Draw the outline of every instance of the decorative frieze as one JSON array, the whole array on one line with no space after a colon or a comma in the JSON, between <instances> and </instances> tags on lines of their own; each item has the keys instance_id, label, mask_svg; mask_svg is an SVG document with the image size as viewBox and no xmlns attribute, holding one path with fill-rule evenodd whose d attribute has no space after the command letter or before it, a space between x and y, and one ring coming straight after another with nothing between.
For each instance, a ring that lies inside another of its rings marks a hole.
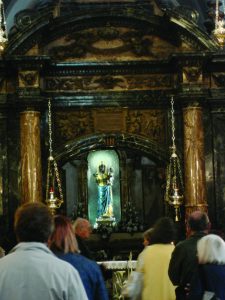
<instances>
[{"instance_id":1,"label":"decorative frieze","mask_svg":"<svg viewBox=\"0 0 225 300\"><path fill-rule=\"evenodd\" d=\"M120 132L124 132L147 137L153 141L164 144L166 139L165 134L166 121L165 112L162 110L143 110L135 110L123 108L98 108L100 109L79 110L75 111L75 110L66 112L56 111L54 120L55 128L55 138L58 145L62 144L64 142L71 141L79 137L95 133Z\"/></svg>"},{"instance_id":2,"label":"decorative frieze","mask_svg":"<svg viewBox=\"0 0 225 300\"><path fill-rule=\"evenodd\" d=\"M171 87L172 81L172 76L169 74L152 74L147 76L145 75L132 75L115 76L111 75L95 76L88 76L60 77L56 77L46 78L45 84L46 86L46 91L50 92L53 91L77 92L84 91L89 91L96 92L107 90L146 90L160 88L165 89Z\"/></svg>"}]
</instances>

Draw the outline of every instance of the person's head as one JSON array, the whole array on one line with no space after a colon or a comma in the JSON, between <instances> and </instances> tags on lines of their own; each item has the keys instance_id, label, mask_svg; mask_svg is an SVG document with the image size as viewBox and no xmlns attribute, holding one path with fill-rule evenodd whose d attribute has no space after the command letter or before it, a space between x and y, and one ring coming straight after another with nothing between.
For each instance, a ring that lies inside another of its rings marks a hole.
<instances>
[{"instance_id":1,"label":"person's head","mask_svg":"<svg viewBox=\"0 0 225 300\"><path fill-rule=\"evenodd\" d=\"M168 244L174 242L176 233L175 225L173 220L171 218L167 217L163 217L159 219L158 219L155 224L154 223L153 230L151 236L151 244Z\"/></svg>"},{"instance_id":2,"label":"person's head","mask_svg":"<svg viewBox=\"0 0 225 300\"><path fill-rule=\"evenodd\" d=\"M209 219L206 213L202 211L198 210L191 213L187 220L187 235L189 235L196 232L208 232L208 231L210 228L210 224Z\"/></svg>"},{"instance_id":3,"label":"person's head","mask_svg":"<svg viewBox=\"0 0 225 300\"><path fill-rule=\"evenodd\" d=\"M74 229L76 235L84 239L90 238L89 237L92 231L92 227L90 223L87 219L81 218L77 218L74 223L73 225Z\"/></svg>"},{"instance_id":4,"label":"person's head","mask_svg":"<svg viewBox=\"0 0 225 300\"><path fill-rule=\"evenodd\" d=\"M78 252L78 247L76 239L74 233L71 221L66 217L64 216L59 215L54 217L54 223L55 227L53 232L49 240L49 246L50 248L53 252L72 253Z\"/></svg>"},{"instance_id":5,"label":"person's head","mask_svg":"<svg viewBox=\"0 0 225 300\"><path fill-rule=\"evenodd\" d=\"M15 232L18 242L36 242L47 243L49 237L52 232L53 228L53 218L51 213L47 206L42 203L38 202L32 203L27 203L21 206L16 210L14 222L14 228Z\"/></svg>"},{"instance_id":6,"label":"person's head","mask_svg":"<svg viewBox=\"0 0 225 300\"><path fill-rule=\"evenodd\" d=\"M208 234L199 240L197 244L197 252L199 263L202 264L212 263L215 264L225 264L225 243L223 239L217 235L212 234Z\"/></svg>"},{"instance_id":7,"label":"person's head","mask_svg":"<svg viewBox=\"0 0 225 300\"><path fill-rule=\"evenodd\" d=\"M4 257L5 255L5 251L1 246L0 248L0 258Z\"/></svg>"},{"instance_id":8,"label":"person's head","mask_svg":"<svg viewBox=\"0 0 225 300\"><path fill-rule=\"evenodd\" d=\"M106 167L104 163L103 164L103 160L99 166L99 172L104 174L106 170Z\"/></svg>"},{"instance_id":9,"label":"person's head","mask_svg":"<svg viewBox=\"0 0 225 300\"><path fill-rule=\"evenodd\" d=\"M153 228L150 228L144 232L143 235L143 244L144 246L148 246L151 242L151 237L153 230Z\"/></svg>"}]
</instances>

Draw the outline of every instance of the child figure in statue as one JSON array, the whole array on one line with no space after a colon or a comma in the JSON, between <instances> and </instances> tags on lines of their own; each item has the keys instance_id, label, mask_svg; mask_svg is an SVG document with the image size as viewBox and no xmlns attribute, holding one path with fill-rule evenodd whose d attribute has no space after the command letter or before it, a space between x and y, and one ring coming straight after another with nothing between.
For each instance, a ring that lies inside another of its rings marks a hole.
<instances>
[{"instance_id":1,"label":"child figure in statue","mask_svg":"<svg viewBox=\"0 0 225 300\"><path fill-rule=\"evenodd\" d=\"M113 170L111 167L107 169L105 163L101 162L98 168L98 173L97 171L94 175L96 182L98 186L98 207L97 218L112 218L113 216L113 208L112 203L113 199L112 190L112 186L114 177L113 174Z\"/></svg>"}]
</instances>

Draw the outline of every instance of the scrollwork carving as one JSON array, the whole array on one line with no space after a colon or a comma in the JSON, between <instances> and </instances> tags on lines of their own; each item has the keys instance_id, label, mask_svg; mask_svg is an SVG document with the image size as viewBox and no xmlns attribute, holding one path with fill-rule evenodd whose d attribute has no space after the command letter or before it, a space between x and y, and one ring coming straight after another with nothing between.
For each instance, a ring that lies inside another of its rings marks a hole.
<instances>
[{"instance_id":1,"label":"scrollwork carving","mask_svg":"<svg viewBox=\"0 0 225 300\"><path fill-rule=\"evenodd\" d=\"M65 39L67 44L62 46L55 46L49 50L50 55L54 56L58 60L74 57L81 58L87 57L88 53L99 55L118 55L119 53L130 52L135 56L139 57L146 56L153 56L155 55L151 52L151 48L153 44L153 40L151 36L147 35L140 31L132 29L111 27L109 25L101 28L94 28L73 33L67 35Z\"/></svg>"},{"instance_id":2,"label":"scrollwork carving","mask_svg":"<svg viewBox=\"0 0 225 300\"><path fill-rule=\"evenodd\" d=\"M165 123L165 117L164 113L160 110L135 110L137 111L130 110L128 113L126 121L127 127L127 132L132 133L138 134L150 137L152 140L157 141L163 143L165 139L164 131Z\"/></svg>"},{"instance_id":3,"label":"scrollwork carving","mask_svg":"<svg viewBox=\"0 0 225 300\"><path fill-rule=\"evenodd\" d=\"M201 81L202 69L200 67L196 67L192 66L193 67L184 67L183 70L183 77L184 83L187 82L197 82Z\"/></svg>"},{"instance_id":4,"label":"scrollwork carving","mask_svg":"<svg viewBox=\"0 0 225 300\"><path fill-rule=\"evenodd\" d=\"M91 91L102 90L137 90L135 89L143 90L147 90L159 87L170 87L172 80L170 75L149 75L147 78L146 75L138 75L140 74L134 76L126 75L121 76L121 75L116 76L112 75L92 76L94 77L89 76L65 77L58 77L46 78L46 89L50 91L58 91L62 90L67 91L78 91L87 90Z\"/></svg>"},{"instance_id":5,"label":"scrollwork carving","mask_svg":"<svg viewBox=\"0 0 225 300\"><path fill-rule=\"evenodd\" d=\"M90 112L85 112L81 110L82 111L62 112L58 112L57 111L55 120L56 128L56 139L60 145L60 140L67 141L72 140L75 138L92 132L92 126L93 128Z\"/></svg>"},{"instance_id":6,"label":"scrollwork carving","mask_svg":"<svg viewBox=\"0 0 225 300\"><path fill-rule=\"evenodd\" d=\"M26 10L21 11L15 15L15 24L18 29L21 30L26 27L30 25L36 17L36 15L37 15L35 11L30 9L26 9Z\"/></svg>"},{"instance_id":7,"label":"scrollwork carving","mask_svg":"<svg viewBox=\"0 0 225 300\"><path fill-rule=\"evenodd\" d=\"M103 89L113 89L117 87L122 88L127 88L128 86L126 80L121 76L115 76L105 75L107 76L97 77L93 78L92 82L92 86L93 84L97 86L97 88L100 87Z\"/></svg>"},{"instance_id":8,"label":"scrollwork carving","mask_svg":"<svg viewBox=\"0 0 225 300\"><path fill-rule=\"evenodd\" d=\"M131 133L140 134L141 132L143 119L143 115L138 111L133 111L135 112L130 112L127 117L127 131Z\"/></svg>"},{"instance_id":9,"label":"scrollwork carving","mask_svg":"<svg viewBox=\"0 0 225 300\"><path fill-rule=\"evenodd\" d=\"M20 71L19 74L19 86L22 87L38 87L39 85L39 76L38 71Z\"/></svg>"}]
</instances>

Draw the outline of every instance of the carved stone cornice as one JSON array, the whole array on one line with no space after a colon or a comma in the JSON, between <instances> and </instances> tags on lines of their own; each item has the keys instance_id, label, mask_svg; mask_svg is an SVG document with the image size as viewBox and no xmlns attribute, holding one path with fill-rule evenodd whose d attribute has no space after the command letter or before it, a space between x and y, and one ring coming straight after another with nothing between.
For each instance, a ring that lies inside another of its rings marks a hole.
<instances>
[{"instance_id":1,"label":"carved stone cornice","mask_svg":"<svg viewBox=\"0 0 225 300\"><path fill-rule=\"evenodd\" d=\"M42 69L45 65L49 63L50 59L50 57L46 55L31 55L33 56L25 55L6 55L4 58L4 62L12 68L16 69L25 70L38 70Z\"/></svg>"},{"instance_id":2,"label":"carved stone cornice","mask_svg":"<svg viewBox=\"0 0 225 300\"><path fill-rule=\"evenodd\" d=\"M195 91L192 90L188 91L178 91L175 97L176 97L179 103L183 108L192 106L197 107L203 107L208 105L208 103L209 93L207 89L203 90Z\"/></svg>"},{"instance_id":3,"label":"carved stone cornice","mask_svg":"<svg viewBox=\"0 0 225 300\"><path fill-rule=\"evenodd\" d=\"M169 89L167 90L163 90L141 91L137 91L129 92L131 91L117 92L91 93L78 93L71 95L61 93L60 96L56 93L45 93L46 97L52 97L54 100L54 106L59 107L93 107L110 107L123 106L147 108L151 107L153 108L157 108L161 106L166 107L168 104L168 99L170 95L174 94L174 89Z\"/></svg>"},{"instance_id":4,"label":"carved stone cornice","mask_svg":"<svg viewBox=\"0 0 225 300\"><path fill-rule=\"evenodd\" d=\"M19 94L21 95L13 94L7 96L7 101L5 105L6 108L11 110L12 109L19 111L32 110L37 111L41 111L45 109L46 109L47 104L47 99L39 94L38 95L32 94L27 91L27 93L24 92L27 90L23 90L24 93Z\"/></svg>"},{"instance_id":5,"label":"carved stone cornice","mask_svg":"<svg viewBox=\"0 0 225 300\"><path fill-rule=\"evenodd\" d=\"M55 76L63 76L86 75L104 75L108 74L113 75L119 75L131 74L129 75L138 74L149 74L160 73L169 74L175 72L172 60L167 60L147 61L124 61L120 62L116 61L94 62L74 62L50 63L48 67L44 71L44 76L52 77Z\"/></svg>"},{"instance_id":6,"label":"carved stone cornice","mask_svg":"<svg viewBox=\"0 0 225 300\"><path fill-rule=\"evenodd\" d=\"M180 67L191 66L196 66L200 67L201 66L203 67L206 62L208 63L212 56L212 53L207 51L200 51L202 52L197 51L197 52L176 53L171 56L171 60L178 66Z\"/></svg>"}]
</instances>

